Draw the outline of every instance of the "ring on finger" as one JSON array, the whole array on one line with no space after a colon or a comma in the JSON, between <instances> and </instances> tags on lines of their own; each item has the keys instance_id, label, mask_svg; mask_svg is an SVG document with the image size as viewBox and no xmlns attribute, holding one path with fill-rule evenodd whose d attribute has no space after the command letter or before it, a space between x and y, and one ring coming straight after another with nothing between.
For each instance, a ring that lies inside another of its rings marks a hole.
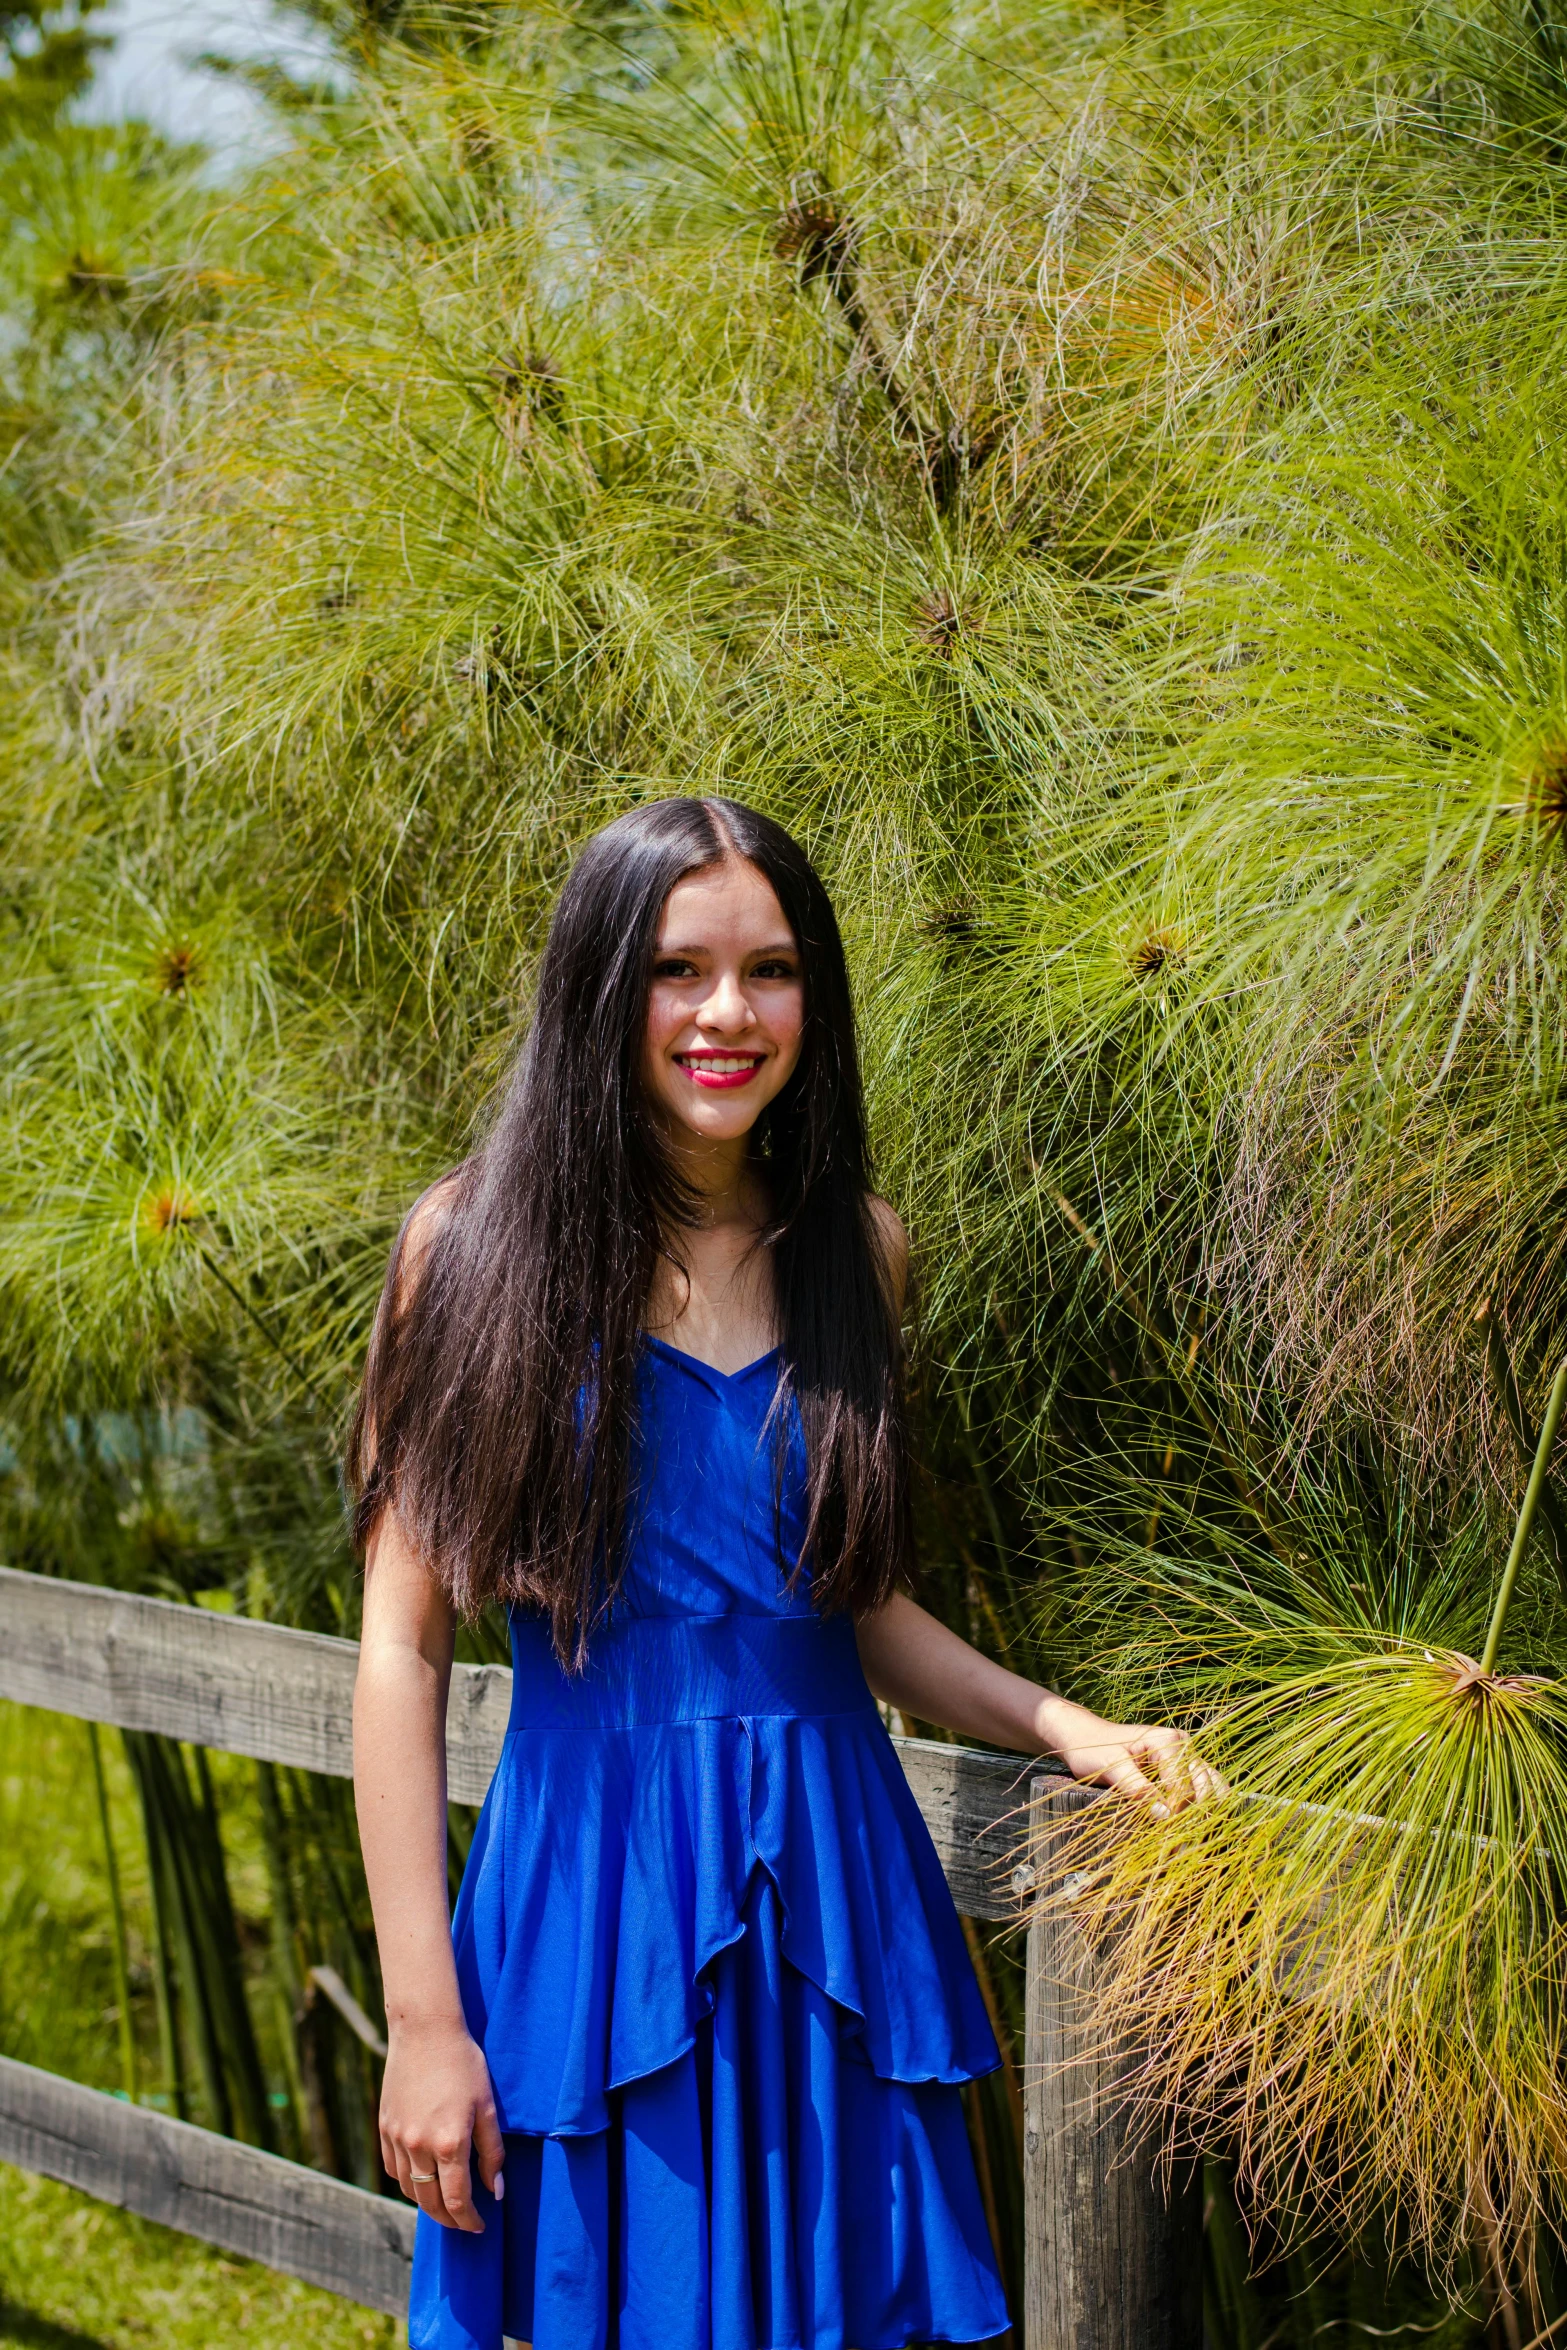
<instances>
[{"instance_id":1,"label":"ring on finger","mask_svg":"<svg viewBox=\"0 0 1567 2350\"><path fill-rule=\"evenodd\" d=\"M423 2173L410 2169L409 2175L411 2182L421 2185L435 2183L438 2173Z\"/></svg>"}]
</instances>

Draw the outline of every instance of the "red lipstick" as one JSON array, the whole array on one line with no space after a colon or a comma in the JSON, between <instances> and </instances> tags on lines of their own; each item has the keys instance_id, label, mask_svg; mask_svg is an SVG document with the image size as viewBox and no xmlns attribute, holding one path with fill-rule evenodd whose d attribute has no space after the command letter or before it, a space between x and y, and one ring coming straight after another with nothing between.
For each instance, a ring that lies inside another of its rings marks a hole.
<instances>
[{"instance_id":1,"label":"red lipstick","mask_svg":"<svg viewBox=\"0 0 1567 2350\"><path fill-rule=\"evenodd\" d=\"M742 1087L752 1081L766 1056L722 1053L698 1054L676 1054L677 1063L692 1081L707 1090L728 1090ZM729 1064L716 1067L714 1063Z\"/></svg>"}]
</instances>

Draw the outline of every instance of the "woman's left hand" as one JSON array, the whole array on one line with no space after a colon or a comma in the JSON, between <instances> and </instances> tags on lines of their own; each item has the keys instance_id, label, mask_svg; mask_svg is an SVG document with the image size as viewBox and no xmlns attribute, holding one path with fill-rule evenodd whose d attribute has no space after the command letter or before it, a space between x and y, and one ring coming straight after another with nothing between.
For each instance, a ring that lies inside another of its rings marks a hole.
<instances>
[{"instance_id":1,"label":"woman's left hand","mask_svg":"<svg viewBox=\"0 0 1567 2350\"><path fill-rule=\"evenodd\" d=\"M1218 1773L1199 1759L1185 1734L1175 1728L1112 1723L982 1655L901 1592L855 1623L860 1656L872 1692L904 1713L1011 1751L1055 1751L1077 1779L1110 1787L1149 1805L1156 1817L1228 1791Z\"/></svg>"},{"instance_id":2,"label":"woman's left hand","mask_svg":"<svg viewBox=\"0 0 1567 2350\"><path fill-rule=\"evenodd\" d=\"M1148 1803L1152 1816L1160 1817L1228 1791L1222 1777L1197 1755L1185 1733L1172 1727L1115 1724L1073 1705L1068 1722L1052 1724L1050 1742L1074 1777L1089 1784L1105 1786L1135 1800Z\"/></svg>"}]
</instances>

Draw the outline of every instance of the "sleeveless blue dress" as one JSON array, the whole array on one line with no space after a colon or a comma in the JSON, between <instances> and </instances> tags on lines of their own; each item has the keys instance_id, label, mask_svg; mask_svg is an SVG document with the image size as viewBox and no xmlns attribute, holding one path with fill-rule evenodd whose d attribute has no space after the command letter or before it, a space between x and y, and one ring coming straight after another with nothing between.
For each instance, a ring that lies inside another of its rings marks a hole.
<instances>
[{"instance_id":1,"label":"sleeveless blue dress","mask_svg":"<svg viewBox=\"0 0 1567 2350\"><path fill-rule=\"evenodd\" d=\"M580 1676L561 1672L541 1618L513 1612L513 1704L503 1754L478 1823L453 1922L458 1975L469 2027L485 2053L507 2145L501 2203L476 2188L482 2237L417 2220L410 2321L413 2350L500 2350L504 2336L547 2350L900 2350L909 2343L986 2341L1009 2325L967 2139L959 2088L1000 2059L940 1865L860 1668L851 1622L822 1618L786 1578L803 1538L803 1450L795 1421L780 1495L772 1465L776 1354L730 1376L651 1338L640 1369L637 1500L622 1590Z\"/></svg>"}]
</instances>

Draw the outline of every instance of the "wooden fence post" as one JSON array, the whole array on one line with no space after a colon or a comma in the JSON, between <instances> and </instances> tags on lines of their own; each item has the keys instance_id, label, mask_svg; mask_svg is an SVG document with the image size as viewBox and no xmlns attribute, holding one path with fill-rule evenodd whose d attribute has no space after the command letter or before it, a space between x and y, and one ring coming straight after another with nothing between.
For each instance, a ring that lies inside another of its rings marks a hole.
<instances>
[{"instance_id":1,"label":"wooden fence post","mask_svg":"<svg viewBox=\"0 0 1567 2350\"><path fill-rule=\"evenodd\" d=\"M1024 2087L1024 2196L1025 2218L1024 2350L1201 2350L1201 2205L1196 2179L1165 2186L1148 2154L1126 2153L1127 2133L1114 2062L1092 2056L1087 2006L1092 1992L1092 1957L1071 1913L1070 1895L1045 1863L1027 1933ZM1087 1789L1035 1781L1030 1816L1041 1830L1053 1815L1095 1799Z\"/></svg>"}]
</instances>

